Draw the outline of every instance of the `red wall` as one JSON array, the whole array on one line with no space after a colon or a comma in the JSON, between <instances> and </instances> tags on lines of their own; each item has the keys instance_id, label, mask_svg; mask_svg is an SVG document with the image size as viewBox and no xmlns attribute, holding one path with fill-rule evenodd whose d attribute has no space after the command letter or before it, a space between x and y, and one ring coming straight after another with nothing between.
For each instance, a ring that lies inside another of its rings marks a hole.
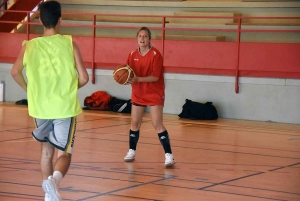
<instances>
[{"instance_id":1,"label":"red wall","mask_svg":"<svg viewBox=\"0 0 300 201\"><path fill-rule=\"evenodd\" d=\"M164 42L164 52L163 49L163 44L161 40L152 40L153 44L164 54L164 65L167 72L198 74L227 75L236 75L236 68L238 68L240 76L264 77L285 78L300 78L300 44L270 43L240 43L240 50L239 55L240 57L239 66L237 66L238 56L237 47L237 43L233 42L211 42L189 41L173 41L169 40ZM136 39L104 38L95 38L95 55L93 49L93 37L73 37L80 47L83 58L88 68L92 67L93 55L94 54L95 68L112 69L119 64L125 63L128 55L131 51L137 48ZM21 47L22 41L27 39L27 34L18 34L0 33L0 62L13 62L17 56ZM29 38L37 37L38 35L31 34Z\"/></svg>"}]
</instances>

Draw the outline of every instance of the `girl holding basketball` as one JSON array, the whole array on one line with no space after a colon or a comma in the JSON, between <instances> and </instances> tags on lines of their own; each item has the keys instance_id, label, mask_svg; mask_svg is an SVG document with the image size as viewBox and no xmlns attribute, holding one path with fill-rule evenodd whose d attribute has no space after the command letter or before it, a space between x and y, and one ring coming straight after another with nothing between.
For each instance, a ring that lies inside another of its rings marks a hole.
<instances>
[{"instance_id":1,"label":"girl holding basketball","mask_svg":"<svg viewBox=\"0 0 300 201\"><path fill-rule=\"evenodd\" d=\"M155 48L151 46L151 33L148 27L142 27L137 33L137 37L138 49L130 53L127 60L127 64L132 68L135 74L134 77L128 80L127 84L131 84L132 88L132 97L131 126L129 134L129 150L123 161L129 162L134 161L136 153L136 148L139 137L143 114L144 114L145 107L150 106L150 111L152 123L157 133L165 152L165 166L168 167L173 166L175 162L172 152L169 136L167 131L163 124L163 109L165 96L164 94L165 86L164 81L163 58L160 52Z\"/></svg>"}]
</instances>

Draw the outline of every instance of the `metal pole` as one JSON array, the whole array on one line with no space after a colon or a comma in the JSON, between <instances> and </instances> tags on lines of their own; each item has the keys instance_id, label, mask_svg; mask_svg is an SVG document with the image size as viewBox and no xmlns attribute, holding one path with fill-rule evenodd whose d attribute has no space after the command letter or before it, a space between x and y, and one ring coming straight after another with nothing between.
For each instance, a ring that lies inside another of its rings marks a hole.
<instances>
[{"instance_id":1,"label":"metal pole","mask_svg":"<svg viewBox=\"0 0 300 201\"><path fill-rule=\"evenodd\" d=\"M235 83L235 92L238 93L239 93L239 71L240 55L240 46L241 30L241 19L239 16L238 20L238 24L237 37L237 62L236 66Z\"/></svg>"},{"instance_id":2,"label":"metal pole","mask_svg":"<svg viewBox=\"0 0 300 201\"><path fill-rule=\"evenodd\" d=\"M95 45L96 29L96 15L93 15L93 48L92 63L92 83L95 84Z\"/></svg>"}]
</instances>

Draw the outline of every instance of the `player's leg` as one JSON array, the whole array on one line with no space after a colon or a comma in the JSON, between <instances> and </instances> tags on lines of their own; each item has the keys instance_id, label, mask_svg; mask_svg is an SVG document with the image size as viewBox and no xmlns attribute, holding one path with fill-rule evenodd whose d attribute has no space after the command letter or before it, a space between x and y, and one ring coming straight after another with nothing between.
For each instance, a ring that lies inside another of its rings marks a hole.
<instances>
[{"instance_id":1,"label":"player's leg","mask_svg":"<svg viewBox=\"0 0 300 201\"><path fill-rule=\"evenodd\" d=\"M52 120L34 118L34 122L36 128L32 133L33 138L38 141L41 142L41 160L40 158L41 171L43 179L47 179L53 172L53 166L52 161L54 153L54 147L48 143L47 138L50 132L51 133L53 129L52 124Z\"/></svg>"},{"instance_id":2,"label":"player's leg","mask_svg":"<svg viewBox=\"0 0 300 201\"><path fill-rule=\"evenodd\" d=\"M49 139L58 150L56 163L55 164L53 176L58 186L63 177L65 176L69 168L71 161L72 154L74 142L75 141L76 121L76 117L72 117L70 118L58 119L54 120L54 138Z\"/></svg>"},{"instance_id":3,"label":"player's leg","mask_svg":"<svg viewBox=\"0 0 300 201\"><path fill-rule=\"evenodd\" d=\"M53 170L53 162L52 164L53 157L55 150L53 146L48 142L48 136L52 134L53 132L53 127L52 125L53 121L51 120L34 118L34 121L36 128L32 133L33 138L38 141L41 142L41 158L40 160L41 170L43 181L43 189L46 182L47 184L49 176L52 176ZM49 194L44 190L45 192L45 200L51 200L51 198Z\"/></svg>"},{"instance_id":4,"label":"player's leg","mask_svg":"<svg viewBox=\"0 0 300 201\"><path fill-rule=\"evenodd\" d=\"M46 193L50 195L51 199L56 200L61 200L60 195L58 191L60 182L66 174L69 168L71 161L72 151L75 138L76 120L75 116L70 118L58 119L53 120L54 132L47 137L50 144L51 144L58 149L57 158L54 168L53 175L48 178L43 184L43 188Z\"/></svg>"},{"instance_id":5,"label":"player's leg","mask_svg":"<svg viewBox=\"0 0 300 201\"><path fill-rule=\"evenodd\" d=\"M167 131L163 124L163 106L161 105L157 105L155 106L150 106L150 111L152 123L155 129L158 134L159 139L164 149L165 153L165 166L168 167L173 166L175 163L171 148L170 139Z\"/></svg>"},{"instance_id":6,"label":"player's leg","mask_svg":"<svg viewBox=\"0 0 300 201\"><path fill-rule=\"evenodd\" d=\"M71 163L72 154L64 152L65 151L58 150L57 160L54 168L53 177L58 185L59 185L63 177L67 174L69 167Z\"/></svg>"},{"instance_id":7,"label":"player's leg","mask_svg":"<svg viewBox=\"0 0 300 201\"><path fill-rule=\"evenodd\" d=\"M43 180L49 179L47 178L52 175L53 171L53 162L52 164L53 157L55 150L53 146L47 142L42 142L41 145L41 161L40 161L42 176Z\"/></svg>"},{"instance_id":8,"label":"player's leg","mask_svg":"<svg viewBox=\"0 0 300 201\"><path fill-rule=\"evenodd\" d=\"M52 176L53 170L53 162L52 162L55 149L52 145L47 142L42 142L41 161L41 169L43 180L42 187L46 185L44 184L47 183L49 178ZM50 195L44 190L45 194L45 201L50 201L52 200Z\"/></svg>"},{"instance_id":9,"label":"player's leg","mask_svg":"<svg viewBox=\"0 0 300 201\"><path fill-rule=\"evenodd\" d=\"M142 122L142 118L145 110L145 106L133 103L132 105L131 114L131 125L129 133L129 150L125 157L124 156L124 161L129 162L133 161L135 158L135 153L137 144L139 139L139 135L140 127Z\"/></svg>"}]
</instances>

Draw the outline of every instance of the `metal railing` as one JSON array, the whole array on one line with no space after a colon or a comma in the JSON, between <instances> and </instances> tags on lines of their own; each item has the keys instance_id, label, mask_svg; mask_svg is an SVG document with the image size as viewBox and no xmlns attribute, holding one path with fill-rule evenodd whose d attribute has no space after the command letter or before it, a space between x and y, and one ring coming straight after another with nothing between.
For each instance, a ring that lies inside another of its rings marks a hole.
<instances>
[{"instance_id":1,"label":"metal railing","mask_svg":"<svg viewBox=\"0 0 300 201\"><path fill-rule=\"evenodd\" d=\"M236 33L236 50L235 79L235 92L238 93L239 91L239 78L240 56L241 52L240 48L241 44L241 32L263 32L272 33L281 32L296 33L300 33L300 30L290 29L279 30L269 29L242 29L242 20L247 19L282 19L299 20L300 16L298 17L249 17L235 16L231 17L213 16L164 16L142 15L131 15L109 14L101 14L79 13L63 13L63 15L89 16L92 20L91 19L91 24L61 24L61 26L66 27L83 27L92 29L92 36L89 36L93 39L92 52L92 83L95 83L95 54L96 40L97 36L96 31L97 28L125 29L137 29L141 26L125 26L105 25L101 25L97 24L97 17L103 16L108 17L125 17L148 18L154 18L161 19L161 24L156 27L151 27L152 30L160 30L162 35L161 42L162 50L162 54L165 55L165 41L166 43L165 35L166 31L202 31L225 32L229 32ZM167 21L165 20L170 18L179 18L216 19L231 19L236 21L236 28L232 29L233 28L220 29L222 28L184 28L166 27ZM12 12L16 13L21 12L26 13L26 17L23 22L5 21L0 21L0 24L7 23L15 23L16 25L21 24L26 25L27 29L26 28L27 39L30 40L30 25L42 25L36 22L31 22L30 17L32 13L37 13L39 12L19 11L13 11L7 10L2 12Z\"/></svg>"}]
</instances>

